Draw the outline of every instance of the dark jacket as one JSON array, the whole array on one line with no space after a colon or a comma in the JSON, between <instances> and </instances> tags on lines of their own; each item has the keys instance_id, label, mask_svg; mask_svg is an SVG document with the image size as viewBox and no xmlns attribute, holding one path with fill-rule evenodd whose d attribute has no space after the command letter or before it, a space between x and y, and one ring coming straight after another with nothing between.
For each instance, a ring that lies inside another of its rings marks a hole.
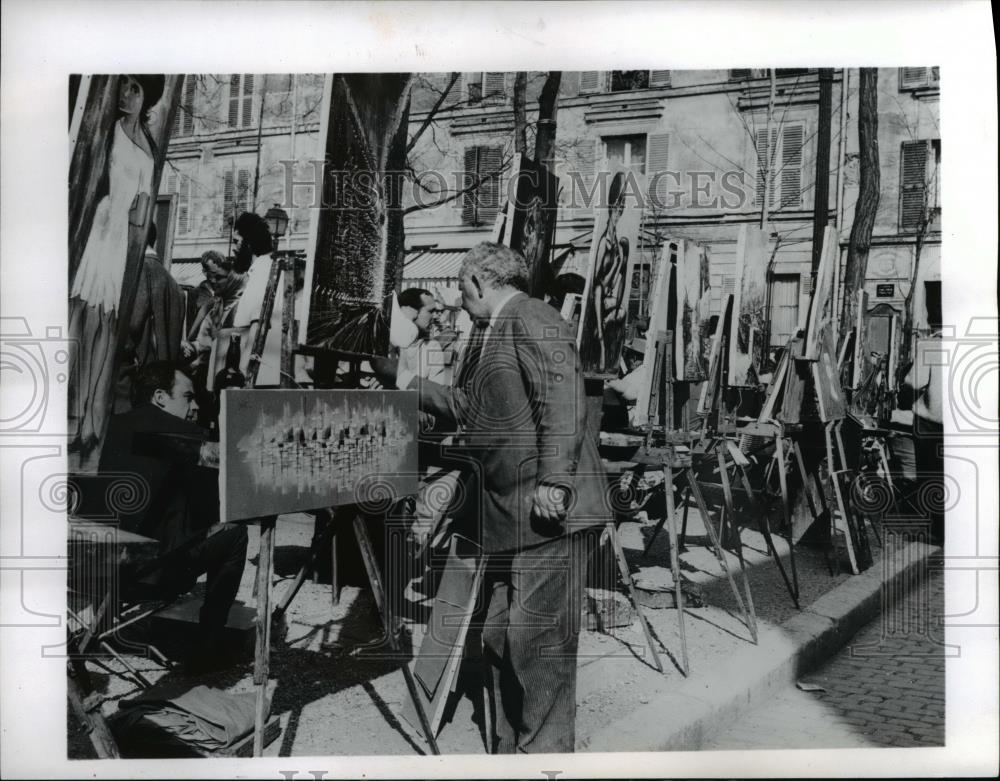
<instances>
[{"instance_id":1,"label":"dark jacket","mask_svg":"<svg viewBox=\"0 0 1000 781\"><path fill-rule=\"evenodd\" d=\"M118 474L123 482L117 494L109 486L107 498L110 510L115 511L123 528L160 540L163 551L171 550L219 521L218 470L197 466L198 452L208 433L195 424L165 412L152 404L147 403L111 418L97 471L103 475ZM167 442L151 435L171 435Z\"/></svg>"},{"instance_id":2,"label":"dark jacket","mask_svg":"<svg viewBox=\"0 0 1000 781\"><path fill-rule=\"evenodd\" d=\"M462 532L480 542L487 554L522 550L575 530L610 520L606 475L597 448L597 434L588 429L584 384L572 329L550 305L519 293L504 304L476 365L460 387L448 387L415 377L410 386L419 389L421 410L457 423L462 429L461 443L449 453L466 460L470 478L461 494L463 502L455 514ZM563 484L572 490L568 516L563 524L544 523L531 514L533 492L539 483Z\"/></svg>"}]
</instances>

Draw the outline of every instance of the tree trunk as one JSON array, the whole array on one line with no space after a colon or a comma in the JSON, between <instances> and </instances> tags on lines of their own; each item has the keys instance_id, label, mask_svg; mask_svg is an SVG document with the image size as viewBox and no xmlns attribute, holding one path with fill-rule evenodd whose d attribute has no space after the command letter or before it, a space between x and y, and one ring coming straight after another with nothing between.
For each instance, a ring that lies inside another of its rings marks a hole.
<instances>
[{"instance_id":1,"label":"tree trunk","mask_svg":"<svg viewBox=\"0 0 1000 781\"><path fill-rule=\"evenodd\" d=\"M859 90L859 119L858 123L860 172L859 179L859 192L849 241L847 259L844 275L843 303L840 333L842 338L856 322L856 291L862 290L866 277L868 257L876 214L880 198L880 175L878 141L877 90L878 68L861 68Z\"/></svg>"},{"instance_id":2,"label":"tree trunk","mask_svg":"<svg viewBox=\"0 0 1000 781\"><path fill-rule=\"evenodd\" d=\"M518 157L527 153L527 140L526 95L527 73L519 70L515 75L512 98L514 119L514 139L515 151Z\"/></svg>"},{"instance_id":3,"label":"tree trunk","mask_svg":"<svg viewBox=\"0 0 1000 781\"><path fill-rule=\"evenodd\" d=\"M561 71L550 71L542 88L539 98L539 112L535 148L535 161L543 164L551 170L554 156L556 133L556 118L558 107L558 97L561 80Z\"/></svg>"}]
</instances>

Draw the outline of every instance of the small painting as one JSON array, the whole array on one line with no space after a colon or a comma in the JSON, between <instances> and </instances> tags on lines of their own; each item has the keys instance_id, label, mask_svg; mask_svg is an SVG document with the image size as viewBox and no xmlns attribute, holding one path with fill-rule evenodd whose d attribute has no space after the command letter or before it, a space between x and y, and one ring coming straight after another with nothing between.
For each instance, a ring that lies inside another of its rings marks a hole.
<instances>
[{"instance_id":1,"label":"small painting","mask_svg":"<svg viewBox=\"0 0 1000 781\"><path fill-rule=\"evenodd\" d=\"M822 349L829 339L831 345L835 344L834 326L835 284L834 276L838 257L838 243L835 229L828 227L824 233L823 248L811 302L803 357L808 360L818 360Z\"/></svg>"},{"instance_id":2,"label":"small painting","mask_svg":"<svg viewBox=\"0 0 1000 781\"><path fill-rule=\"evenodd\" d=\"M736 265L738 278L734 296L734 326L729 348L729 387L752 386L759 384L758 375L762 369L765 353L765 332L768 320L766 309L767 293L767 274L770 257L768 233L760 228L744 225L740 229L737 247Z\"/></svg>"},{"instance_id":3,"label":"small painting","mask_svg":"<svg viewBox=\"0 0 1000 781\"><path fill-rule=\"evenodd\" d=\"M676 323L674 327L676 348L675 355L675 376L679 381L702 381L707 377L709 352L711 348L710 311L711 306L710 269L709 257L706 249L692 242L682 242L682 251L678 254L676 269L677 281L676 286L677 294Z\"/></svg>"},{"instance_id":4,"label":"small painting","mask_svg":"<svg viewBox=\"0 0 1000 781\"><path fill-rule=\"evenodd\" d=\"M319 509L346 504L359 504L374 512L388 510L397 499L417 493L417 393L410 391L341 390L227 390L223 392L220 420L220 474L221 520L236 521L266 516Z\"/></svg>"}]
</instances>

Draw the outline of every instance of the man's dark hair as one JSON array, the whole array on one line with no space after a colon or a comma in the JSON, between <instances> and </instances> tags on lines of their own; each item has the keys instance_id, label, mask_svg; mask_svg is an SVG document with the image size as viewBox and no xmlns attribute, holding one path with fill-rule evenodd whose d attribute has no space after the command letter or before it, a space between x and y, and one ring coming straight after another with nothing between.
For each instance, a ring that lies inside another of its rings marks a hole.
<instances>
[{"instance_id":1,"label":"man's dark hair","mask_svg":"<svg viewBox=\"0 0 1000 781\"><path fill-rule=\"evenodd\" d=\"M234 263L235 270L239 273L244 273L248 271L254 257L269 254L273 248L273 240L266 222L262 217L252 212L244 212L235 220L233 229L239 233L243 239L244 245L240 252L238 252Z\"/></svg>"},{"instance_id":2,"label":"man's dark hair","mask_svg":"<svg viewBox=\"0 0 1000 781\"><path fill-rule=\"evenodd\" d=\"M423 308L423 296L431 296L432 294L427 290L419 288L408 288L400 293L398 297L398 302L401 307L410 307L418 311Z\"/></svg>"},{"instance_id":3,"label":"man's dark hair","mask_svg":"<svg viewBox=\"0 0 1000 781\"><path fill-rule=\"evenodd\" d=\"M132 400L133 406L151 402L156 390L164 390L169 394L173 393L177 372L189 377L181 367L171 361L153 361L139 368L134 377L132 388Z\"/></svg>"}]
</instances>

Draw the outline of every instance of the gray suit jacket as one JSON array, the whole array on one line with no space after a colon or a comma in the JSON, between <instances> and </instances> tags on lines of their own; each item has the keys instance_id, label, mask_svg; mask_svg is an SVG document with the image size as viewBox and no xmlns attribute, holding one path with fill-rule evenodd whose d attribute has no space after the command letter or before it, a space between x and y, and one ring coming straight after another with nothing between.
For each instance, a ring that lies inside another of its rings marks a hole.
<instances>
[{"instance_id":1,"label":"gray suit jacket","mask_svg":"<svg viewBox=\"0 0 1000 781\"><path fill-rule=\"evenodd\" d=\"M462 432L460 443L448 452L466 461L469 478L460 494L460 504L454 511L461 532L478 541L487 553L521 551L576 530L606 522L611 516L606 475L598 452L596 432L588 430L584 384L572 329L550 305L519 293L504 304L475 368L461 387L449 387L415 377L408 387L418 389L421 409L458 426ZM533 492L539 483L561 484L571 490L566 522L559 524L541 521L531 513Z\"/></svg>"}]
</instances>

